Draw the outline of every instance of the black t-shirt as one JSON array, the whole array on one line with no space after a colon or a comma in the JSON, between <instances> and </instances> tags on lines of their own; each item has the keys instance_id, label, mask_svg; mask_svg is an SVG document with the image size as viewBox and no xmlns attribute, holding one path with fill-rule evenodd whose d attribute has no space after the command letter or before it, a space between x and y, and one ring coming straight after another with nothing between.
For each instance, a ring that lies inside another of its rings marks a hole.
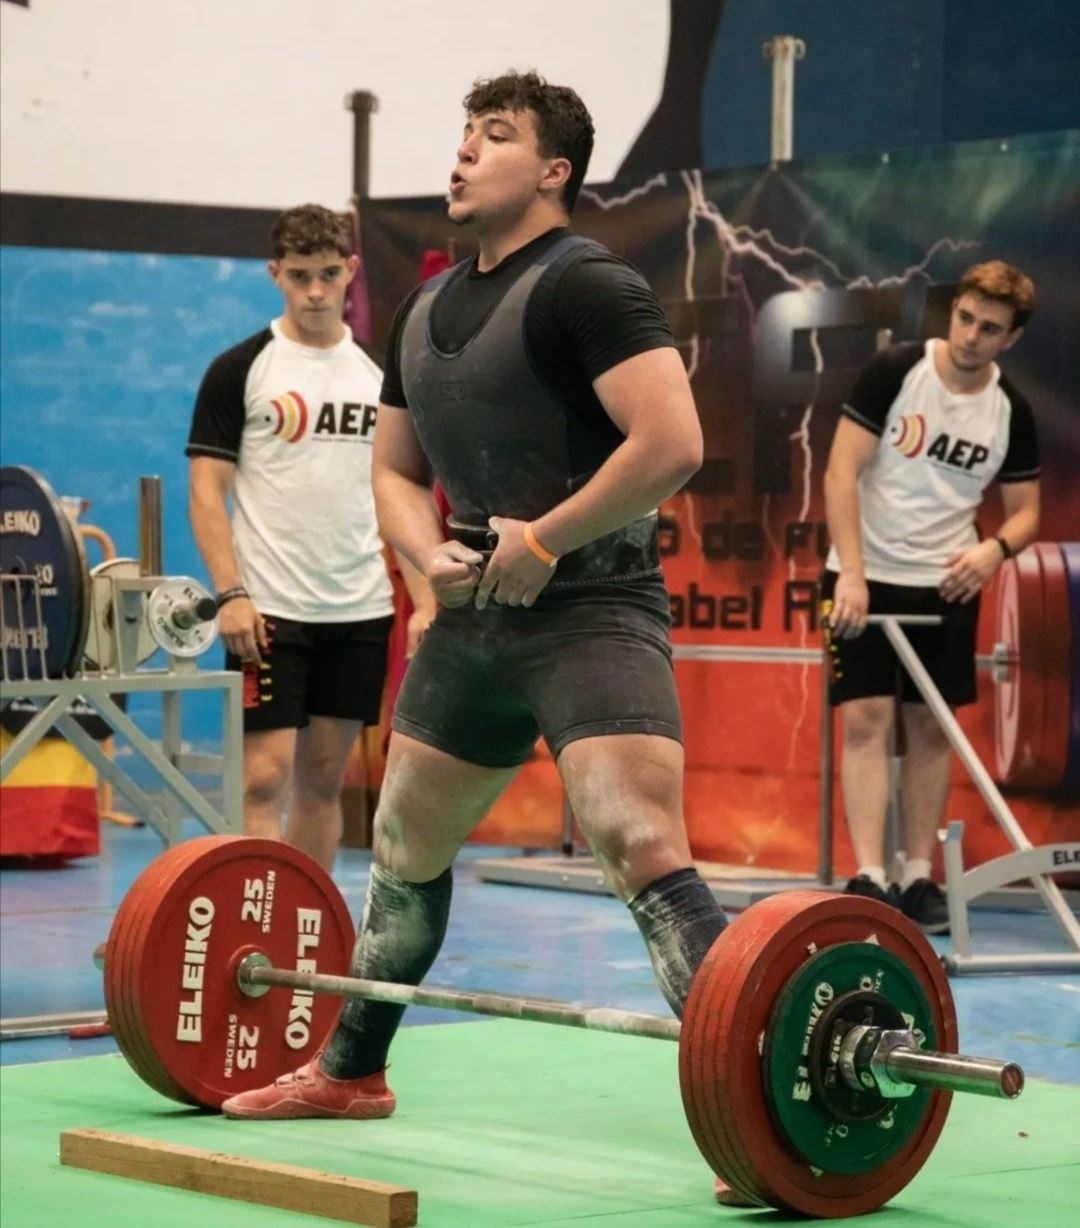
<instances>
[{"instance_id":1,"label":"black t-shirt","mask_svg":"<svg viewBox=\"0 0 1080 1228\"><path fill-rule=\"evenodd\" d=\"M542 277L529 301L524 338L535 370L590 435L604 441L608 453L623 440L622 434L604 411L591 382L626 359L655 348L676 344L659 302L641 274L627 262L606 251L590 252L561 269L557 266ZM440 351L457 354L495 309L512 282L539 256L568 232L557 227L506 257L492 270L480 273L474 256L464 276L455 276L439 294L430 321L433 339ZM408 408L400 373L400 343L403 324L419 291L418 285L403 302L395 315L388 343L381 398L387 405Z\"/></svg>"}]
</instances>

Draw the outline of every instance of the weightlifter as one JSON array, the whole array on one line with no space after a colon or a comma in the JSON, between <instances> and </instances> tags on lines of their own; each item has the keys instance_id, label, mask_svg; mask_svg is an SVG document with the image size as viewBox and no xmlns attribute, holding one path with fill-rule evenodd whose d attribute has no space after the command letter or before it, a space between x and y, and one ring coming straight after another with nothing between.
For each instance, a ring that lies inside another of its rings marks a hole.
<instances>
[{"instance_id":1,"label":"weightlifter","mask_svg":"<svg viewBox=\"0 0 1080 1228\"><path fill-rule=\"evenodd\" d=\"M574 236L567 227L593 148L593 121L577 94L528 72L477 83L465 100L466 121L449 187L449 218L475 230L479 253L414 290L396 313L388 347L374 455L374 488L380 527L388 540L425 575L440 604L398 697L375 830L371 880L351 966L355 976L416 984L426 975L443 942L451 900L451 864L462 843L544 735L572 807L610 883L641 929L664 997L680 1016L693 974L726 921L691 860L682 811L683 749L669 638L668 600L658 561L655 507L684 484L702 462L702 437L687 375L658 302L638 272L599 245ZM224 1102L225 1114L243 1118L382 1117L395 1109L383 1072L403 1007L353 999L321 1054L292 1075ZM437 478L449 499L458 538L444 543L431 489Z\"/></svg>"},{"instance_id":2,"label":"weightlifter","mask_svg":"<svg viewBox=\"0 0 1080 1228\"><path fill-rule=\"evenodd\" d=\"M944 617L941 626L912 626L906 633L948 705L954 709L976 700L976 638L980 592L1003 562L1035 539L1039 521L1039 458L1032 410L994 361L1018 341L1034 308L1034 283L1018 269L996 260L969 268L959 280L946 338L893 346L876 354L862 371L837 426L825 478L826 511L832 542L823 584L823 618L831 662L830 700L840 707L843 733L842 788L857 870L846 890L897 905L928 933L948 931L946 896L931 877L931 860L948 793L952 757L947 739L879 627L865 627L868 613L933 614ZM903 882L889 885L883 865L884 827L888 794L887 745L899 685L906 743L901 779L906 845ZM1005 519L980 540L974 521L988 485L999 483Z\"/></svg>"},{"instance_id":3,"label":"weightlifter","mask_svg":"<svg viewBox=\"0 0 1080 1228\"><path fill-rule=\"evenodd\" d=\"M270 275L283 296L284 311L272 324L213 359L199 389L187 449L190 460L190 517L193 533L215 588L227 668L244 671L244 834L280 840L286 807L285 838L330 870L343 829L340 798L347 760L362 724L378 723L393 600L372 503L371 460L380 370L353 339L342 319L344 295L358 268L346 219L319 205L303 205L283 212L272 227ZM410 631L417 636L434 612L434 600L420 577L403 568L417 611Z\"/></svg>"}]
</instances>

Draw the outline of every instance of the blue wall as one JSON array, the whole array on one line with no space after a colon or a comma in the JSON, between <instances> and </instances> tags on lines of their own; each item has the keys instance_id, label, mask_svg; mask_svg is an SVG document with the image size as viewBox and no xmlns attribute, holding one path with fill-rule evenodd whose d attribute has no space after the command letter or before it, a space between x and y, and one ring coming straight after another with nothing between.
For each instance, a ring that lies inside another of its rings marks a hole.
<instances>
[{"instance_id":1,"label":"blue wall","mask_svg":"<svg viewBox=\"0 0 1080 1228\"><path fill-rule=\"evenodd\" d=\"M767 161L770 147L771 67L761 56L761 45L776 35L789 34L804 39L808 55L795 69L795 152L799 160L832 153L863 152L1080 127L1080 4L1073 0L914 0L892 5L866 0L726 0L714 44L702 100L704 166L713 169Z\"/></svg>"},{"instance_id":2,"label":"blue wall","mask_svg":"<svg viewBox=\"0 0 1080 1228\"><path fill-rule=\"evenodd\" d=\"M0 450L4 464L26 464L40 471L60 494L86 497L92 506L82 519L109 532L121 554L137 554L137 489L139 475L160 474L164 485L164 550L166 570L206 578L188 530L186 508L187 464L184 452L196 387L214 355L264 326L280 309L280 299L261 261L5 247L0 250L0 344L4 360L0 372Z\"/></svg>"},{"instance_id":3,"label":"blue wall","mask_svg":"<svg viewBox=\"0 0 1080 1228\"><path fill-rule=\"evenodd\" d=\"M261 261L7 247L0 249L0 445L2 464L25 464L39 471L59 494L85 497L92 505L82 520L106 530L122 556L138 554L137 501L138 477L153 474L163 478L165 571L207 579L187 524L187 462L183 453L196 389L206 366L217 353L261 328L280 310L280 298ZM200 744L217 736L219 698L189 697L185 702L185 737ZM158 701L135 697L130 711L151 736L159 730ZM215 647L201 663L218 668L222 654ZM94 545L87 551L91 566L102 557Z\"/></svg>"}]
</instances>

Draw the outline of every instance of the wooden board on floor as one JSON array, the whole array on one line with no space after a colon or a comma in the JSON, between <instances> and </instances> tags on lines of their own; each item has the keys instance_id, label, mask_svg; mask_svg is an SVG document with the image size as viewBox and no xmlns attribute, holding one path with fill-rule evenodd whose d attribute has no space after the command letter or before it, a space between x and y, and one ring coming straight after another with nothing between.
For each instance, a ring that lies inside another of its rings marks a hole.
<instances>
[{"instance_id":1,"label":"wooden board on floor","mask_svg":"<svg viewBox=\"0 0 1080 1228\"><path fill-rule=\"evenodd\" d=\"M62 1164L218 1196L322 1216L331 1219L378 1228L412 1228L417 1222L418 1195L415 1190L301 1167L266 1162L91 1128L60 1133L60 1159Z\"/></svg>"}]
</instances>

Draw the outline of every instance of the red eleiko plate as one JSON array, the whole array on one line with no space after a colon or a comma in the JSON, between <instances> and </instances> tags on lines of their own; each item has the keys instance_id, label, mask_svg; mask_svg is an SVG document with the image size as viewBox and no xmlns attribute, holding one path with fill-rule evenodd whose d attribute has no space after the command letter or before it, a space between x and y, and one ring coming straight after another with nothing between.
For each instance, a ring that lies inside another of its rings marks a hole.
<instances>
[{"instance_id":1,"label":"red eleiko plate","mask_svg":"<svg viewBox=\"0 0 1080 1228\"><path fill-rule=\"evenodd\" d=\"M246 951L260 951L275 966L341 975L347 973L355 932L346 906L329 876L310 859L283 843L234 837L202 837L175 848L153 863L136 882L134 901L122 903L106 952L106 982L124 1034L121 1047L137 1072L166 1096L215 1108L231 1095L266 1084L310 1059L331 1030L340 1008L340 998L275 988L255 999L239 990L235 966Z\"/></svg>"},{"instance_id":2,"label":"red eleiko plate","mask_svg":"<svg viewBox=\"0 0 1080 1228\"><path fill-rule=\"evenodd\" d=\"M142 941L164 887L185 867L222 839L236 840L240 837L205 836L191 840L169 850L146 868L139 880L139 891L129 917L125 940L121 946L122 1001L128 1023L129 1042L139 1056L138 1071L148 1084L163 1095L175 1099L186 1100L182 1088L168 1073L155 1056L146 1039L145 1029L134 983L134 955Z\"/></svg>"},{"instance_id":3,"label":"red eleiko plate","mask_svg":"<svg viewBox=\"0 0 1080 1228\"><path fill-rule=\"evenodd\" d=\"M998 578L996 617L996 641L1003 644L1014 659L1004 680L997 685L995 696L995 742L997 778L1004 783L1020 786L1037 784L1041 778L1041 759L1045 717L1044 656L1046 649L1043 580L1041 563L1035 551L1028 549L1002 565Z\"/></svg>"},{"instance_id":4,"label":"red eleiko plate","mask_svg":"<svg viewBox=\"0 0 1080 1228\"><path fill-rule=\"evenodd\" d=\"M146 1043L144 1029L132 997L132 956L139 933L166 883L210 844L240 838L209 836L194 839L167 850L142 871L122 900L111 927L105 954L104 983L107 1012L117 1038L118 1046L134 1070L147 1084L167 1097L184 1099L180 1088L155 1059Z\"/></svg>"},{"instance_id":5,"label":"red eleiko plate","mask_svg":"<svg viewBox=\"0 0 1080 1228\"><path fill-rule=\"evenodd\" d=\"M1043 584L1045 648L1042 661L1044 694L1044 727L1041 752L1039 760L1041 783L1048 788L1060 788L1065 778L1069 750L1072 668L1071 622L1069 580L1063 552L1059 544L1042 542L1032 546L1040 562Z\"/></svg>"},{"instance_id":6,"label":"red eleiko plate","mask_svg":"<svg viewBox=\"0 0 1080 1228\"><path fill-rule=\"evenodd\" d=\"M929 1156L944 1124L952 1094L931 1092L925 1113L900 1151L871 1171L854 1174L827 1173L813 1167L793 1149L771 1115L760 1055L773 1008L786 983L810 955L838 944L875 943L896 956L911 971L931 1009L932 1018L914 1024L935 1038L934 1047L943 1052L957 1052L956 1018L949 988L937 956L921 933L895 909L869 900L818 892L792 891L762 901L744 912L719 936L697 973L684 1013L680 1046L680 1082L687 1119L700 1150L715 1172L744 1198L808 1215L838 1218L866 1213L884 1204L906 1186Z\"/></svg>"}]
</instances>

